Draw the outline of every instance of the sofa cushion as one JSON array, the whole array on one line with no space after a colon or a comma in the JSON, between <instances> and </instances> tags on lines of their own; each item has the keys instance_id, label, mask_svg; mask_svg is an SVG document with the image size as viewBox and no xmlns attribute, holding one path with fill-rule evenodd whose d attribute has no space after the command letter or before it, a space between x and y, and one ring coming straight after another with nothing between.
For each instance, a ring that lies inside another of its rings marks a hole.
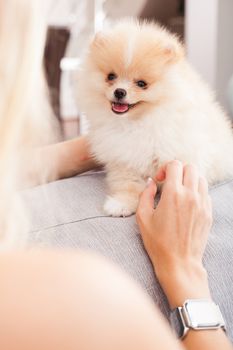
<instances>
[{"instance_id":1,"label":"sofa cushion","mask_svg":"<svg viewBox=\"0 0 233 350\"><path fill-rule=\"evenodd\" d=\"M150 261L144 249L136 222L135 216L124 218L114 218L104 215L102 208L106 191L103 172L93 172L41 186L25 191L23 195L30 212L31 220L31 227L29 240L31 244L47 247L82 249L98 252L118 264L130 275L148 292L165 316L169 315L168 303L154 275ZM228 335L233 342L233 180L211 188L210 192L213 202L214 221L204 257L204 263L208 272L210 286L213 298L220 306L228 326Z\"/></svg>"}]
</instances>

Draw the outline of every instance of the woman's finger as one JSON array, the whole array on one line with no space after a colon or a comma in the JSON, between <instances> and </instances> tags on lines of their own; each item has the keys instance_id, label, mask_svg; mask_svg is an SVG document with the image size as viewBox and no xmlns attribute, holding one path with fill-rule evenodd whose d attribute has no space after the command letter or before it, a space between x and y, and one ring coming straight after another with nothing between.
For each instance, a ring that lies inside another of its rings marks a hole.
<instances>
[{"instance_id":1,"label":"woman's finger","mask_svg":"<svg viewBox=\"0 0 233 350\"><path fill-rule=\"evenodd\" d=\"M137 216L140 218L144 217L147 218L148 216L152 216L154 212L154 199L157 192L157 187L155 183L151 178L148 182L146 189L142 192L141 197L140 195L139 203L137 211Z\"/></svg>"},{"instance_id":2,"label":"woman's finger","mask_svg":"<svg viewBox=\"0 0 233 350\"><path fill-rule=\"evenodd\" d=\"M166 176L166 168L167 164L164 165L159 168L155 177L155 180L160 182L165 180Z\"/></svg>"},{"instance_id":3,"label":"woman's finger","mask_svg":"<svg viewBox=\"0 0 233 350\"><path fill-rule=\"evenodd\" d=\"M181 162L177 160L176 160L169 162L166 166L165 172L166 170L166 175L164 187L169 184L169 186L172 186L177 188L182 185L183 179L183 166Z\"/></svg>"},{"instance_id":4,"label":"woman's finger","mask_svg":"<svg viewBox=\"0 0 233 350\"><path fill-rule=\"evenodd\" d=\"M203 176L199 177L198 187L198 191L200 194L201 195L206 195L208 192L208 184L207 180L203 177L201 177Z\"/></svg>"},{"instance_id":5,"label":"woman's finger","mask_svg":"<svg viewBox=\"0 0 233 350\"><path fill-rule=\"evenodd\" d=\"M192 164L188 164L184 166L183 179L183 185L193 191L198 191L199 181L199 176L197 168L193 165Z\"/></svg>"}]
</instances>

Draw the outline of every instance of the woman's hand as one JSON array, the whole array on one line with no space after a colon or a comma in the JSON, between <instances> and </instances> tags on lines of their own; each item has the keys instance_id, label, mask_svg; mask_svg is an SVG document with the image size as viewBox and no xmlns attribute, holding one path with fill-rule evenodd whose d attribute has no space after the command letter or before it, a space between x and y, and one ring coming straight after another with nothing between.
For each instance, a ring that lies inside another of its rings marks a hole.
<instances>
[{"instance_id":1,"label":"woman's hand","mask_svg":"<svg viewBox=\"0 0 233 350\"><path fill-rule=\"evenodd\" d=\"M177 161L172 161L164 167L160 169L156 177L157 181L164 181L161 198L156 209L154 209L154 197L157 191L155 182L151 181L141 196L137 212L137 219L145 247L153 264L155 272L172 308L181 305L186 299L195 298L210 297L206 271L203 267L202 263L202 259L211 225L212 221L212 215L211 202L208 192L208 186L206 180L198 175L197 169L191 165L183 166L181 162Z\"/></svg>"}]
</instances>

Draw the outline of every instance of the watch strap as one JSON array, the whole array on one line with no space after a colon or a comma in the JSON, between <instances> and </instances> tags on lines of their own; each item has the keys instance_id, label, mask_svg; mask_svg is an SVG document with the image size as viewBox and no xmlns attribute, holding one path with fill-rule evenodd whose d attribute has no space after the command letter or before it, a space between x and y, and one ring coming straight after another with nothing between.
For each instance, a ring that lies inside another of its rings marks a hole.
<instances>
[{"instance_id":1,"label":"watch strap","mask_svg":"<svg viewBox=\"0 0 233 350\"><path fill-rule=\"evenodd\" d=\"M178 338L182 338L184 336L185 332L185 328L183 320L180 313L180 309L179 308L175 308L177 309L172 310L170 316L170 323L172 328L175 332L175 333Z\"/></svg>"}]
</instances>

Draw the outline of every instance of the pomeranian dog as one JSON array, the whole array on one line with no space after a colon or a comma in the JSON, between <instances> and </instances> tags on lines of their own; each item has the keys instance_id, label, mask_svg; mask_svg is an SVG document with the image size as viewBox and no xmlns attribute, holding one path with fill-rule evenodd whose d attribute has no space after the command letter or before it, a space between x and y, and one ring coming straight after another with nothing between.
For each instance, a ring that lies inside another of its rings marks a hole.
<instances>
[{"instance_id":1,"label":"pomeranian dog","mask_svg":"<svg viewBox=\"0 0 233 350\"><path fill-rule=\"evenodd\" d=\"M136 211L139 195L143 191L147 179L154 176L159 166L169 161L176 159L186 163L194 163L210 184L221 181L233 176L233 134L230 121L215 100L214 95L186 60L183 46L176 36L156 24L126 20L117 24L112 28L96 35L90 46L79 73L77 81L78 105L85 114L90 124L89 139L92 151L96 159L106 167L108 188L109 192L104 205L104 211L110 216L128 216Z\"/></svg>"}]
</instances>

